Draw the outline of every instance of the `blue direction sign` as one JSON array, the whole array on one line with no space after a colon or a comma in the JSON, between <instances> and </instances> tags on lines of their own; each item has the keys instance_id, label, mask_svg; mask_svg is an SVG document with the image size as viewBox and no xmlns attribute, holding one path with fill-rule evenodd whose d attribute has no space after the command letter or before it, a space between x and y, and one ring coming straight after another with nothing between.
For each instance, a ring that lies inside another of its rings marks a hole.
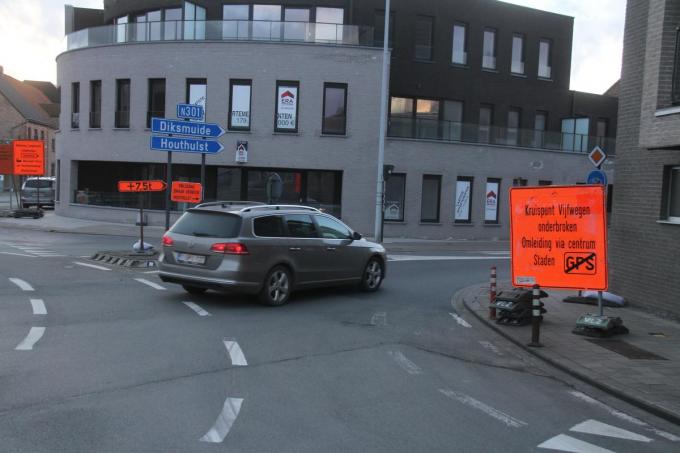
<instances>
[{"instance_id":1,"label":"blue direction sign","mask_svg":"<svg viewBox=\"0 0 680 453\"><path fill-rule=\"evenodd\" d=\"M202 106L193 104L177 104L177 117L184 119L190 119L194 120L203 121L204 115L204 109Z\"/></svg>"},{"instance_id":2,"label":"blue direction sign","mask_svg":"<svg viewBox=\"0 0 680 453\"><path fill-rule=\"evenodd\" d=\"M217 141L187 138L156 136L151 136L151 150L175 152L192 153L215 154L221 152L224 148L222 144Z\"/></svg>"},{"instance_id":3,"label":"blue direction sign","mask_svg":"<svg viewBox=\"0 0 680 453\"><path fill-rule=\"evenodd\" d=\"M209 138L217 138L225 134L225 130L215 123L205 123L181 121L177 120L172 120L157 118L152 118L151 129L152 133L156 133Z\"/></svg>"},{"instance_id":4,"label":"blue direction sign","mask_svg":"<svg viewBox=\"0 0 680 453\"><path fill-rule=\"evenodd\" d=\"M601 185L607 186L607 177L604 171L598 170L593 170L588 174L587 181L588 184Z\"/></svg>"}]
</instances>

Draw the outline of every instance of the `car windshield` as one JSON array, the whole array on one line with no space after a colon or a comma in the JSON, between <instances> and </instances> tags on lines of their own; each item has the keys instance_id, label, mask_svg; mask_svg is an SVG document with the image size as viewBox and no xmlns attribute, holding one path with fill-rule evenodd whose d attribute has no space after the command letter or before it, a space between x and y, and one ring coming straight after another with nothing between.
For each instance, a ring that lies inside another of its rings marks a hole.
<instances>
[{"instance_id":1,"label":"car windshield","mask_svg":"<svg viewBox=\"0 0 680 453\"><path fill-rule=\"evenodd\" d=\"M175 224L170 231L174 233L202 237L231 238L238 236L241 224L241 218L235 215L223 213L196 210L185 213Z\"/></svg>"},{"instance_id":2,"label":"car windshield","mask_svg":"<svg viewBox=\"0 0 680 453\"><path fill-rule=\"evenodd\" d=\"M40 180L35 179L31 180L27 180L25 183L24 188L38 189L38 188L42 189L51 188L52 186L52 181L48 179Z\"/></svg>"}]
</instances>

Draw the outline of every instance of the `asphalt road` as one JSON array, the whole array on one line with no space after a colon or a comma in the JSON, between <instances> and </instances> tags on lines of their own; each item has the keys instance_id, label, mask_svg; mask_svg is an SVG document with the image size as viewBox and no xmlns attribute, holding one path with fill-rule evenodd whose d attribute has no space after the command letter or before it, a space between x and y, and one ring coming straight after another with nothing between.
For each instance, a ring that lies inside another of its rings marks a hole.
<instances>
[{"instance_id":1,"label":"asphalt road","mask_svg":"<svg viewBox=\"0 0 680 453\"><path fill-rule=\"evenodd\" d=\"M454 259L429 259L427 254L390 262L387 279L378 294L364 294L352 288L335 288L297 294L286 307L262 307L252 298L209 293L192 297L177 286L163 283L148 270L128 270L94 263L84 258L99 250L130 247L131 238L51 233L0 228L0 452L133 452L204 451L263 452L375 451L398 452L428 451L503 452L552 451L599 452L680 452L680 430L556 372L503 340L451 302L456 290L487 280L489 265L497 264L501 278L507 278L508 262L501 250L448 252Z\"/></svg>"}]
</instances>

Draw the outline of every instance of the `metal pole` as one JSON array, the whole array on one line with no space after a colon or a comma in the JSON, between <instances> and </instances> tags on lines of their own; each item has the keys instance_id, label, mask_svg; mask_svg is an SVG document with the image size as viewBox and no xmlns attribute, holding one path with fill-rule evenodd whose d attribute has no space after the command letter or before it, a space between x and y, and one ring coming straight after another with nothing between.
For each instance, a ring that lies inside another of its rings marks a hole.
<instances>
[{"instance_id":1,"label":"metal pole","mask_svg":"<svg viewBox=\"0 0 680 453\"><path fill-rule=\"evenodd\" d=\"M171 201L170 196L172 181L172 152L169 151L168 154L166 174L167 178L166 198L166 207L165 226L165 230L168 231L170 227L170 211Z\"/></svg>"},{"instance_id":2,"label":"metal pole","mask_svg":"<svg viewBox=\"0 0 680 453\"><path fill-rule=\"evenodd\" d=\"M39 210L40 208L40 175L38 175L37 178L37 204L36 209Z\"/></svg>"},{"instance_id":3,"label":"metal pole","mask_svg":"<svg viewBox=\"0 0 680 453\"><path fill-rule=\"evenodd\" d=\"M489 303L490 303L489 310L489 320L496 320L496 307L491 305L495 303L497 287L496 289L497 277L496 266L491 266L490 280Z\"/></svg>"},{"instance_id":4,"label":"metal pole","mask_svg":"<svg viewBox=\"0 0 680 453\"><path fill-rule=\"evenodd\" d=\"M202 153L201 156L201 177L200 175L201 181L201 187L204 188L205 186L206 166L206 157L205 153Z\"/></svg>"},{"instance_id":5,"label":"metal pole","mask_svg":"<svg viewBox=\"0 0 680 453\"><path fill-rule=\"evenodd\" d=\"M540 305L540 286L536 284L533 286L532 303L532 332L531 343L527 346L534 347L540 347L542 346L539 341L540 333L540 318L541 314Z\"/></svg>"},{"instance_id":6,"label":"metal pole","mask_svg":"<svg viewBox=\"0 0 680 453\"><path fill-rule=\"evenodd\" d=\"M144 240L144 220L143 199L144 193L140 191L139 195L139 199L140 219L140 249L143 253L145 251Z\"/></svg>"},{"instance_id":7,"label":"metal pole","mask_svg":"<svg viewBox=\"0 0 680 453\"><path fill-rule=\"evenodd\" d=\"M598 291L598 304L599 316L602 317L604 316L603 295L603 291Z\"/></svg>"},{"instance_id":8,"label":"metal pole","mask_svg":"<svg viewBox=\"0 0 680 453\"><path fill-rule=\"evenodd\" d=\"M379 143L377 169L376 203L375 212L375 223L374 234L376 242L382 242L383 238L382 223L383 212L384 154L387 119L387 105L389 85L389 38L390 0L385 0L385 16L382 73L380 108Z\"/></svg>"}]
</instances>

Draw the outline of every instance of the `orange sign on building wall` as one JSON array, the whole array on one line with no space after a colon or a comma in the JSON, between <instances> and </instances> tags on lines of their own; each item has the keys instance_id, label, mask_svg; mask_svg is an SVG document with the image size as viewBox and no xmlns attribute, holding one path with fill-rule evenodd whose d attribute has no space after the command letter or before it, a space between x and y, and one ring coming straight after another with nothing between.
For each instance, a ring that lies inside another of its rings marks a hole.
<instances>
[{"instance_id":1,"label":"orange sign on building wall","mask_svg":"<svg viewBox=\"0 0 680 453\"><path fill-rule=\"evenodd\" d=\"M530 287L535 284L549 288L608 290L605 187L600 185L579 185L572 186L518 187L510 189L511 227L512 279L513 286Z\"/></svg>"}]
</instances>

